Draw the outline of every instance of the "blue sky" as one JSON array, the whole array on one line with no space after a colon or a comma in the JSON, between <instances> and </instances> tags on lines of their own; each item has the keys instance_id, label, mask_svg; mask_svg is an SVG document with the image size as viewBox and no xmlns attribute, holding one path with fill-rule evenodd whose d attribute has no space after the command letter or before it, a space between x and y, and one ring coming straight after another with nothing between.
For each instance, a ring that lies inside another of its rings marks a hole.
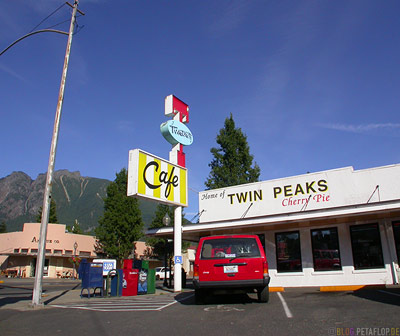
<instances>
[{"instance_id":1,"label":"blue sky","mask_svg":"<svg viewBox=\"0 0 400 336\"><path fill-rule=\"evenodd\" d=\"M168 119L164 116L164 97L172 93L190 105L190 128L194 136L194 144L185 149L189 171L190 205L185 211L189 220L198 210L196 191L204 190L204 182L209 173L210 148L216 146L215 137L231 112L237 125L247 136L251 151L261 170L261 181L347 166L359 169L400 163L400 36L400 1L321 1L274 1L204 0L200 1L122 0L82 0L79 7L86 15L77 19L81 28L74 37L67 80L55 169L79 170L82 175L113 180L117 171L127 166L129 149L139 148L167 159L171 147L160 134L159 125ZM33 178L47 170L48 157L67 38L63 35L43 33L25 39L0 57L1 178L15 171L24 171ZM43 19L64 2L56 0L3 0L0 15L0 50L30 31ZM65 6L38 28L45 28L70 19L70 8ZM69 30L68 21L55 29Z\"/></svg>"}]
</instances>

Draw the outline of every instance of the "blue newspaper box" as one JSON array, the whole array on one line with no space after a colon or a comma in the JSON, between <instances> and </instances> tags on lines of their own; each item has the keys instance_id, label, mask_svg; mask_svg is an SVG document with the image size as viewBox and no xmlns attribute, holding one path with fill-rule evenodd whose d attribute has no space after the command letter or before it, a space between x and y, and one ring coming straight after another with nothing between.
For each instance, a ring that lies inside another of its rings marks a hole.
<instances>
[{"instance_id":1,"label":"blue newspaper box","mask_svg":"<svg viewBox=\"0 0 400 336\"><path fill-rule=\"evenodd\" d=\"M148 270L146 269L142 269L139 271L138 286L138 294L147 294L147 286Z\"/></svg>"},{"instance_id":2,"label":"blue newspaper box","mask_svg":"<svg viewBox=\"0 0 400 336\"><path fill-rule=\"evenodd\" d=\"M112 271L116 274L111 276L111 291L110 295L113 296L122 296L123 280L123 271L122 269L118 269L114 271Z\"/></svg>"},{"instance_id":3,"label":"blue newspaper box","mask_svg":"<svg viewBox=\"0 0 400 336\"><path fill-rule=\"evenodd\" d=\"M103 296L103 263L83 263L81 269L80 268L82 281L81 286L81 292L80 296L82 297L82 292L86 289L88 293L88 299L91 295L89 290L93 289L93 295L95 295L96 289L100 288L101 295Z\"/></svg>"}]
</instances>

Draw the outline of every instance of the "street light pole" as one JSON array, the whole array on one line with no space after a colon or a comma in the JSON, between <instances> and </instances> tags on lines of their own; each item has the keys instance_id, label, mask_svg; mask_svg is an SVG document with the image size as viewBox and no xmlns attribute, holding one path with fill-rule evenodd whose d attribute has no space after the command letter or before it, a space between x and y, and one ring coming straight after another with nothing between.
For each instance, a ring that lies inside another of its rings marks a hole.
<instances>
[{"instance_id":1,"label":"street light pole","mask_svg":"<svg viewBox=\"0 0 400 336\"><path fill-rule=\"evenodd\" d=\"M78 245L78 244L76 241L74 244L74 264L73 262L74 266L74 279L76 279L76 272L77 274L76 269L76 253Z\"/></svg>"},{"instance_id":2,"label":"street light pole","mask_svg":"<svg viewBox=\"0 0 400 336\"><path fill-rule=\"evenodd\" d=\"M168 239L166 239L165 243L165 247L164 264L164 276L163 287L168 287L167 274L167 253ZM163 218L163 222L164 226L169 226L169 224L171 220L167 212L166 213Z\"/></svg>"},{"instance_id":3,"label":"street light pole","mask_svg":"<svg viewBox=\"0 0 400 336\"><path fill-rule=\"evenodd\" d=\"M36 266L36 272L32 300L32 305L34 308L42 305L41 301L42 291L43 269L45 258L45 254L47 231L49 216L50 202L52 187L55 160L61 115L64 93L67 72L74 28L77 9L79 2L80 1L76 0L74 2L68 38L60 87L56 112L52 139L50 151L46 182L43 201L41 225Z\"/></svg>"}]
</instances>

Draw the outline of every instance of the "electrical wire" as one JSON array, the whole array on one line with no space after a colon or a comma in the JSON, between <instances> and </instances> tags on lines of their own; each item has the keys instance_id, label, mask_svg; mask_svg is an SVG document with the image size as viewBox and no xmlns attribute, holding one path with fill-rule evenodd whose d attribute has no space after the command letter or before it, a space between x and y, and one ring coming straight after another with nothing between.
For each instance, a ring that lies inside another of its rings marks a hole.
<instances>
[{"instance_id":1,"label":"electrical wire","mask_svg":"<svg viewBox=\"0 0 400 336\"><path fill-rule=\"evenodd\" d=\"M65 3L64 3L60 6L45 18L37 25L28 33L31 33L32 32L37 28L44 22L59 10L64 6L67 4Z\"/></svg>"}]
</instances>

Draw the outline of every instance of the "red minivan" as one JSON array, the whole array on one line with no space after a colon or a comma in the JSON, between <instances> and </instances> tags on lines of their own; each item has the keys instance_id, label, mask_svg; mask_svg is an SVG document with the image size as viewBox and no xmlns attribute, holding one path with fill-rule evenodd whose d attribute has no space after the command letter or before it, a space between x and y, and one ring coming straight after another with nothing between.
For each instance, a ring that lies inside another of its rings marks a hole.
<instances>
[{"instance_id":1,"label":"red minivan","mask_svg":"<svg viewBox=\"0 0 400 336\"><path fill-rule=\"evenodd\" d=\"M194 266L194 273L193 282L195 290L195 299L197 304L203 303L206 296L211 293L229 293L252 292L256 291L260 302L268 302L269 298L269 285L270 279L268 271L268 265L264 250L258 236L256 235L224 235L220 236L211 236L201 238L197 249Z\"/></svg>"}]
</instances>

